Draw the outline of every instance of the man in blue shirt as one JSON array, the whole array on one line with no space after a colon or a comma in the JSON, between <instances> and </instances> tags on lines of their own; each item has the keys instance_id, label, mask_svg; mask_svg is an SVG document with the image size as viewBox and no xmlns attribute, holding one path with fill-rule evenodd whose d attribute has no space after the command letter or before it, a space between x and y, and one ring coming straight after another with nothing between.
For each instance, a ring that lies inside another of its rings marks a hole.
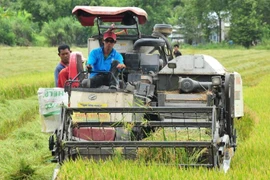
<instances>
[{"instance_id":1,"label":"man in blue shirt","mask_svg":"<svg viewBox=\"0 0 270 180\"><path fill-rule=\"evenodd\" d=\"M90 81L88 85L86 85L92 88L94 88L98 87L102 85L106 85L110 87L110 89L117 89L117 80L119 73L120 70L126 67L123 62L123 58L121 54L119 53L113 48L116 42L116 34L113 32L109 30L109 31L105 32L103 36L103 38L104 46L94 49L89 53L87 64L87 68L92 70L93 71L105 71L109 73L96 72L92 72L90 75Z\"/></svg>"},{"instance_id":2,"label":"man in blue shirt","mask_svg":"<svg viewBox=\"0 0 270 180\"><path fill-rule=\"evenodd\" d=\"M58 76L61 70L68 66L69 62L70 55L71 51L69 46L64 44L58 47L58 54L60 58L60 62L59 63L56 67L54 73L54 75L55 87L59 86L58 85Z\"/></svg>"}]
</instances>

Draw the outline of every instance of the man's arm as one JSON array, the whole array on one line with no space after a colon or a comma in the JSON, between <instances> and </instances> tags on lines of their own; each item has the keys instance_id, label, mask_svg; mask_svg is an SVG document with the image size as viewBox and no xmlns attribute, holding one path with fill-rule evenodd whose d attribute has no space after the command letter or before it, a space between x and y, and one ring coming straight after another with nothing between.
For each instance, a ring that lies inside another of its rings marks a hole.
<instances>
[{"instance_id":1,"label":"man's arm","mask_svg":"<svg viewBox=\"0 0 270 180\"><path fill-rule=\"evenodd\" d=\"M100 48L95 48L97 49L93 49L89 54L87 62L86 67L89 73L89 78L94 76L97 73L91 73L90 75L90 71L95 71L99 70L97 68L97 63L99 55ZM101 52L102 54L102 51Z\"/></svg>"},{"instance_id":2,"label":"man's arm","mask_svg":"<svg viewBox=\"0 0 270 180\"><path fill-rule=\"evenodd\" d=\"M86 65L90 65L93 66L95 64L96 60L96 51L98 50L94 49L89 53L89 54Z\"/></svg>"},{"instance_id":3,"label":"man's arm","mask_svg":"<svg viewBox=\"0 0 270 180\"><path fill-rule=\"evenodd\" d=\"M58 87L58 80L59 70L58 66L55 68L54 75L55 87Z\"/></svg>"},{"instance_id":4,"label":"man's arm","mask_svg":"<svg viewBox=\"0 0 270 180\"><path fill-rule=\"evenodd\" d=\"M119 63L116 67L117 69L121 69L126 68L126 67L123 61L123 56L121 54L117 52L116 55L115 60L116 58L119 62Z\"/></svg>"}]
</instances>

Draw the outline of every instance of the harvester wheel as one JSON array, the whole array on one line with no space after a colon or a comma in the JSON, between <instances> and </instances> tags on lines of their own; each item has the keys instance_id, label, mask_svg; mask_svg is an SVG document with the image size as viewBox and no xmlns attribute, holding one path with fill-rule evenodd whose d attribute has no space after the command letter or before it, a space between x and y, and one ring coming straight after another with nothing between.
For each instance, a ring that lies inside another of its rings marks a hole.
<instances>
[{"instance_id":1,"label":"harvester wheel","mask_svg":"<svg viewBox=\"0 0 270 180\"><path fill-rule=\"evenodd\" d=\"M70 119L68 118L71 118L67 115L66 110L66 108L62 107L61 112L61 123L62 121L61 127L58 132L59 133L58 136L58 142L57 140L58 146L58 159L60 164L64 163L63 162L66 158L66 152L64 148L63 149L63 145L62 141L67 141L68 136L67 129L68 131L68 126Z\"/></svg>"},{"instance_id":2,"label":"harvester wheel","mask_svg":"<svg viewBox=\"0 0 270 180\"><path fill-rule=\"evenodd\" d=\"M225 120L226 118L225 127L226 133L229 135L230 139L230 143L234 146L236 146L236 130L234 128L234 120L231 115L232 114L231 103L232 96L231 87L230 74L226 74L225 79Z\"/></svg>"},{"instance_id":3,"label":"harvester wheel","mask_svg":"<svg viewBox=\"0 0 270 180\"><path fill-rule=\"evenodd\" d=\"M219 156L219 151L217 150L214 156L214 167L219 168L220 168L222 163L222 159L220 155Z\"/></svg>"},{"instance_id":4,"label":"harvester wheel","mask_svg":"<svg viewBox=\"0 0 270 180\"><path fill-rule=\"evenodd\" d=\"M212 157L212 159L213 167L218 168L220 167L221 161L221 155L219 153L219 147L218 143L220 140L220 122L218 120L218 113L219 113L216 108L213 108L212 121L213 140L213 144L210 150L210 157Z\"/></svg>"}]
</instances>

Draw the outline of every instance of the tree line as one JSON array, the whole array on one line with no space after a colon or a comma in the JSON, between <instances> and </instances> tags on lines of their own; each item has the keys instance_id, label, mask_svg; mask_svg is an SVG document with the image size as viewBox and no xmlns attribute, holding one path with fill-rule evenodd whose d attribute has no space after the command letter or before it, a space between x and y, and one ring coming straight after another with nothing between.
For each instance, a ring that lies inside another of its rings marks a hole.
<instances>
[{"instance_id":1,"label":"tree line","mask_svg":"<svg viewBox=\"0 0 270 180\"><path fill-rule=\"evenodd\" d=\"M143 34L151 34L155 24L169 24L180 27L178 31L183 34L187 42L191 44L194 39L201 43L210 43L209 37L214 30L221 41L221 24L226 20L230 25L227 35L224 40L227 41L231 40L236 44L241 45L248 48L258 42L266 45L270 44L270 0L166 0L162 1L158 0L131 0L127 1L109 0L97 0L93 1L79 0L44 0L40 1L28 0L0 0L0 44L12 46L16 45L19 46L43 46L47 45L52 46L56 46L62 43L77 45L85 45L88 37L97 32L95 28L81 26L80 24L72 14L72 10L76 5L103 6L118 6L116 7L129 6L140 7L148 13L148 21L141 30Z\"/></svg>"}]
</instances>

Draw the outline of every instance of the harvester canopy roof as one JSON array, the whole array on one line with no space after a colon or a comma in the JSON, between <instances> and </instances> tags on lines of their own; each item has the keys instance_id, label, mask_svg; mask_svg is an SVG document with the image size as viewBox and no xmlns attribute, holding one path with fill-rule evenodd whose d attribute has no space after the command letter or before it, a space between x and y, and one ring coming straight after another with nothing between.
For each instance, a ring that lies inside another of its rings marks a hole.
<instances>
[{"instance_id":1,"label":"harvester canopy roof","mask_svg":"<svg viewBox=\"0 0 270 180\"><path fill-rule=\"evenodd\" d=\"M125 25L131 25L130 19L132 21L134 16L137 17L139 25L140 24L144 24L147 20L147 13L143 9L136 7L114 7L94 6L74 6L76 7L72 10L72 14L76 15L82 26L94 26L94 22L95 18L99 18L101 21L106 22L120 22Z\"/></svg>"}]
</instances>

